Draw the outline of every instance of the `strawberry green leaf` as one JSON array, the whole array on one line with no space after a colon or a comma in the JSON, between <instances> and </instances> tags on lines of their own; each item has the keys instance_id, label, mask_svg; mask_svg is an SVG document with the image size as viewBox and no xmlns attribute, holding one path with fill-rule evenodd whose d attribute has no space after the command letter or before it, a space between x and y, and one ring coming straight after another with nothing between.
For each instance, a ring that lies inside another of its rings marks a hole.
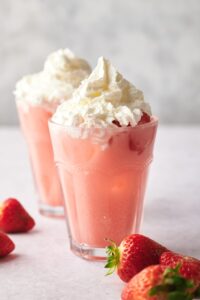
<instances>
[{"instance_id":1,"label":"strawberry green leaf","mask_svg":"<svg viewBox=\"0 0 200 300\"><path fill-rule=\"evenodd\" d=\"M167 300L191 300L193 299L192 295L189 295L183 292L175 291L176 292L172 292L168 294Z\"/></svg>"},{"instance_id":2,"label":"strawberry green leaf","mask_svg":"<svg viewBox=\"0 0 200 300\"><path fill-rule=\"evenodd\" d=\"M119 263L120 259L120 253L119 249L114 241L106 239L111 244L107 247L106 248L107 258L107 262L105 266L105 268L107 268L109 269L106 275L109 275L113 273L117 267Z\"/></svg>"},{"instance_id":3,"label":"strawberry green leaf","mask_svg":"<svg viewBox=\"0 0 200 300\"><path fill-rule=\"evenodd\" d=\"M193 281L191 280L186 280L186 284L187 288L193 288L195 285Z\"/></svg>"},{"instance_id":4,"label":"strawberry green leaf","mask_svg":"<svg viewBox=\"0 0 200 300\"><path fill-rule=\"evenodd\" d=\"M149 296L161 295L165 295L166 300L191 300L198 297L200 300L200 287L195 293L190 290L195 287L194 282L183 277L180 273L180 270L181 266L179 263L174 269L172 268L168 268L164 271L163 276L162 282L158 285L151 288L149 292Z\"/></svg>"},{"instance_id":5,"label":"strawberry green leaf","mask_svg":"<svg viewBox=\"0 0 200 300\"><path fill-rule=\"evenodd\" d=\"M150 289L152 290L149 291L149 295L152 296L157 295L159 293L164 291L164 287L162 285L158 285L156 286Z\"/></svg>"}]
</instances>

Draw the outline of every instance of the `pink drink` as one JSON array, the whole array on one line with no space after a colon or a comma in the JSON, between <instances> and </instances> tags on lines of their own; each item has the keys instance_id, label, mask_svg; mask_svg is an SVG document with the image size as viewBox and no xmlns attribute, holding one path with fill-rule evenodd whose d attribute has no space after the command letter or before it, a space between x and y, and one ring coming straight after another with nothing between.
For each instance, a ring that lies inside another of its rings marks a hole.
<instances>
[{"instance_id":1,"label":"pink drink","mask_svg":"<svg viewBox=\"0 0 200 300\"><path fill-rule=\"evenodd\" d=\"M59 180L57 170L54 163L52 146L51 143L48 126L48 121L52 114L44 105L33 105L18 101L17 100L17 105L21 126L29 149L29 153L36 189L38 193L39 203L39 208L41 213L46 215L53 216L63 216L63 198Z\"/></svg>"},{"instance_id":2,"label":"pink drink","mask_svg":"<svg viewBox=\"0 0 200 300\"><path fill-rule=\"evenodd\" d=\"M68 128L51 122L49 123L54 152L55 160L59 170L60 178L63 191L67 215L70 240L72 250L77 254L86 258L93 259L101 259L104 255L103 249L107 244L104 238L109 238L119 244L125 236L139 231L143 207L143 202L146 186L149 165L152 160L153 150L157 126L157 119L152 117L151 122L133 127L110 129L95 129ZM86 134L87 138L74 138L69 134L70 130L80 134ZM107 140L107 144L101 142Z\"/></svg>"},{"instance_id":3,"label":"pink drink","mask_svg":"<svg viewBox=\"0 0 200 300\"><path fill-rule=\"evenodd\" d=\"M64 216L64 211L63 198L59 180L56 167L54 166L53 153L48 126L48 121L61 103L66 102L71 98L73 93L78 87L83 79L87 78L91 70L89 64L85 60L75 56L68 48L58 50L49 54L45 62L42 71L34 74L27 75L17 82L16 87L14 92L16 99L21 124L28 146L36 188L38 192L40 213L51 216Z\"/></svg>"}]
</instances>

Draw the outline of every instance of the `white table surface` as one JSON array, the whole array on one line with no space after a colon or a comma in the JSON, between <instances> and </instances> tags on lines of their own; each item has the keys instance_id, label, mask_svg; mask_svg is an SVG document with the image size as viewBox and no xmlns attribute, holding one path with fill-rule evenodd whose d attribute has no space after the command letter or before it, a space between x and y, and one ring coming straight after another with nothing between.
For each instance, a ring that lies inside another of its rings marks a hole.
<instances>
[{"instance_id":1,"label":"white table surface","mask_svg":"<svg viewBox=\"0 0 200 300\"><path fill-rule=\"evenodd\" d=\"M123 284L116 276L104 277L105 271L102 263L89 262L76 257L69 251L67 234L64 220L52 219L40 216L37 211L32 180L29 165L27 151L23 138L18 128L14 127L0 127L0 201L11 196L19 198L36 220L37 225L33 231L27 234L20 234L10 236L16 244L16 249L14 253L6 258L0 260L0 300L19 300L23 299L30 300L95 300L119 300ZM142 227L142 232L147 235L175 250L196 256L200 258L200 137L200 127L161 127L158 133L155 154L155 159L152 165L145 202L144 221Z\"/></svg>"}]
</instances>

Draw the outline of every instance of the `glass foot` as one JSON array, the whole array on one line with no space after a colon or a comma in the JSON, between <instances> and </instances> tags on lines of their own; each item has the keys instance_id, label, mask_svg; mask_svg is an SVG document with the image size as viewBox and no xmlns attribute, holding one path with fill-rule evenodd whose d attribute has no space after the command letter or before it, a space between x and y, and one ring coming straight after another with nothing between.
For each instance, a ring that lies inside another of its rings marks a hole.
<instances>
[{"instance_id":1,"label":"glass foot","mask_svg":"<svg viewBox=\"0 0 200 300\"><path fill-rule=\"evenodd\" d=\"M52 206L45 204L41 204L40 202L39 207L39 211L41 215L49 217L59 218L63 218L64 216L64 207L62 206Z\"/></svg>"},{"instance_id":2,"label":"glass foot","mask_svg":"<svg viewBox=\"0 0 200 300\"><path fill-rule=\"evenodd\" d=\"M78 256L82 258L87 260L100 261L106 261L107 256L106 253L106 249L104 248L99 248L91 247L86 244L78 244L71 240L70 243L70 247L73 253Z\"/></svg>"}]
</instances>

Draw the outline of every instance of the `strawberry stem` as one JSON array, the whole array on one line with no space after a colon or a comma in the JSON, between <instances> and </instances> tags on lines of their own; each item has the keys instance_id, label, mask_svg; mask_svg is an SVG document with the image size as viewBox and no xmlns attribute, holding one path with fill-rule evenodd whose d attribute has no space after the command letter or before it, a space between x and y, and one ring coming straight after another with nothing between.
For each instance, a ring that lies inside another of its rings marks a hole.
<instances>
[{"instance_id":1,"label":"strawberry stem","mask_svg":"<svg viewBox=\"0 0 200 300\"><path fill-rule=\"evenodd\" d=\"M180 270L181 266L179 263L175 268L168 268L164 271L163 275L163 279L161 284L154 287L149 291L149 296L154 296L159 294L164 295L166 295L166 299L169 300L191 300L195 298L200 300L200 289L193 291L189 290L195 287L194 282L185 278L180 274Z\"/></svg>"},{"instance_id":2,"label":"strawberry stem","mask_svg":"<svg viewBox=\"0 0 200 300\"><path fill-rule=\"evenodd\" d=\"M120 253L119 249L114 241L113 241L109 239L104 239L110 243L111 244L107 247L106 248L107 258L107 262L105 266L105 268L109 269L106 275L111 275L116 269L119 263L120 259Z\"/></svg>"}]
</instances>

